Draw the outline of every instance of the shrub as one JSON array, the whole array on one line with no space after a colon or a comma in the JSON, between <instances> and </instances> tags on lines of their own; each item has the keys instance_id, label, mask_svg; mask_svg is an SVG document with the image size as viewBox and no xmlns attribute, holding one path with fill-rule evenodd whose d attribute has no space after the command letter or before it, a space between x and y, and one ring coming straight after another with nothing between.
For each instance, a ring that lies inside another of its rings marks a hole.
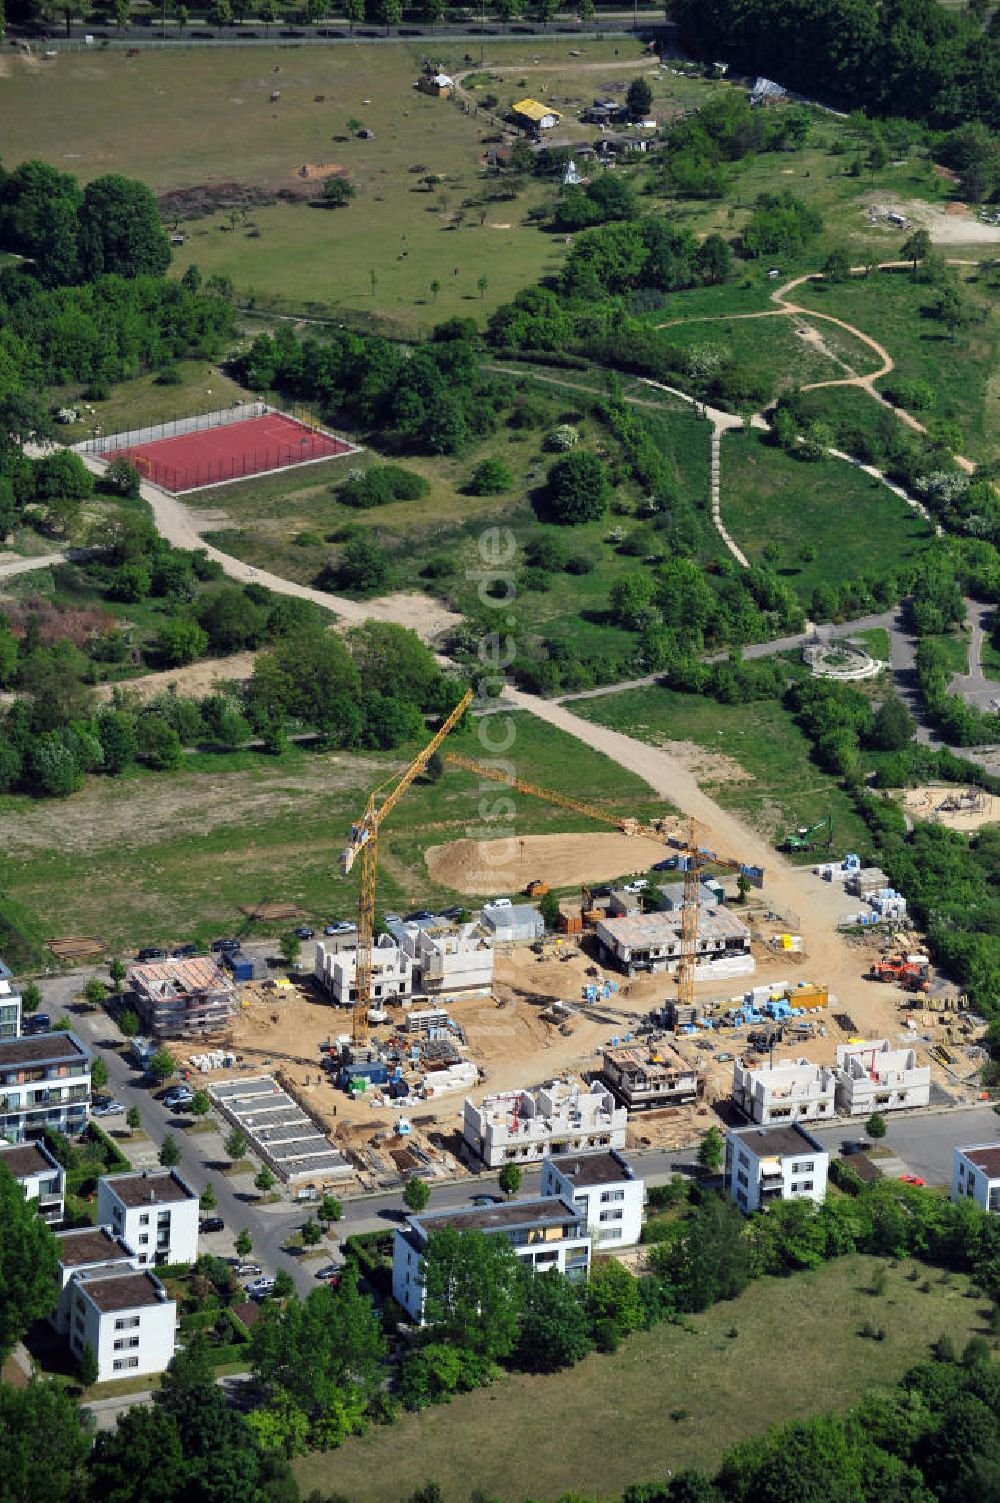
<instances>
[{"instance_id":1,"label":"shrub","mask_svg":"<svg viewBox=\"0 0 1000 1503\"><path fill-rule=\"evenodd\" d=\"M551 452L564 452L574 447L579 441L579 431L571 425L563 423L559 425L546 436L544 447Z\"/></svg>"},{"instance_id":2,"label":"shrub","mask_svg":"<svg viewBox=\"0 0 1000 1503\"><path fill-rule=\"evenodd\" d=\"M606 509L609 497L609 488L606 468L600 459L586 451L565 455L550 468L548 476L549 503L554 520L562 524L575 524L599 519Z\"/></svg>"},{"instance_id":3,"label":"shrub","mask_svg":"<svg viewBox=\"0 0 1000 1503\"><path fill-rule=\"evenodd\" d=\"M470 494L478 496L501 494L510 489L513 483L513 477L510 470L500 459L488 458L478 464L473 472L467 487Z\"/></svg>"},{"instance_id":4,"label":"shrub","mask_svg":"<svg viewBox=\"0 0 1000 1503\"><path fill-rule=\"evenodd\" d=\"M352 470L346 482L337 493L337 498L345 505L361 509L389 504L394 501L421 499L429 490L428 482L420 475L394 464L388 464L364 471Z\"/></svg>"}]
</instances>

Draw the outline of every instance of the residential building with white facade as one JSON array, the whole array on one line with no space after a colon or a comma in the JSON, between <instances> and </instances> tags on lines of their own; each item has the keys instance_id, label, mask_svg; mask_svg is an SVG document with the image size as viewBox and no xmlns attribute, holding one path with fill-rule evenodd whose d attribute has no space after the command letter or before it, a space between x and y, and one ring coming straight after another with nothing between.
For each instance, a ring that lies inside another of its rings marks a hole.
<instances>
[{"instance_id":1,"label":"residential building with white facade","mask_svg":"<svg viewBox=\"0 0 1000 1503\"><path fill-rule=\"evenodd\" d=\"M961 1197L970 1197L982 1210L996 1213L1000 1212L1000 1141L988 1144L954 1148L951 1198L954 1203Z\"/></svg>"},{"instance_id":2,"label":"residential building with white facade","mask_svg":"<svg viewBox=\"0 0 1000 1503\"><path fill-rule=\"evenodd\" d=\"M393 1255L393 1296L416 1324L424 1323L423 1263L428 1242L435 1232L448 1229L460 1232L476 1231L507 1237L519 1259L539 1271L556 1270L574 1281L587 1278L590 1264L591 1241L584 1212L562 1197L549 1196L505 1202L468 1210L444 1210L409 1216L406 1228L395 1231Z\"/></svg>"},{"instance_id":3,"label":"residential building with white facade","mask_svg":"<svg viewBox=\"0 0 1000 1503\"><path fill-rule=\"evenodd\" d=\"M617 966L630 976L645 973L675 973L681 957L682 912L653 912L600 920L596 926L596 937L604 960ZM756 968L750 948L750 930L725 907L711 905L702 901L698 911L696 980L750 974Z\"/></svg>"},{"instance_id":4,"label":"residential building with white facade","mask_svg":"<svg viewBox=\"0 0 1000 1503\"><path fill-rule=\"evenodd\" d=\"M599 1148L624 1148L626 1139L627 1111L599 1081L587 1086L577 1081L558 1079L536 1087L485 1097L478 1106L468 1099L464 1103L463 1134L467 1147L489 1167L498 1167L507 1162L535 1161L551 1153L578 1152Z\"/></svg>"},{"instance_id":5,"label":"residential building with white facade","mask_svg":"<svg viewBox=\"0 0 1000 1503\"><path fill-rule=\"evenodd\" d=\"M919 1065L915 1050L908 1048L892 1050L886 1038L837 1046L836 1052L835 1093L837 1110L852 1116L863 1116L906 1108L928 1106L930 1094L930 1067Z\"/></svg>"},{"instance_id":6,"label":"residential building with white facade","mask_svg":"<svg viewBox=\"0 0 1000 1503\"><path fill-rule=\"evenodd\" d=\"M621 1154L613 1149L587 1153L551 1155L543 1160L540 1190L543 1196L557 1196L584 1213L595 1252L638 1244L641 1235L644 1199L644 1185Z\"/></svg>"},{"instance_id":7,"label":"residential building with white facade","mask_svg":"<svg viewBox=\"0 0 1000 1503\"><path fill-rule=\"evenodd\" d=\"M70 1281L69 1343L77 1359L89 1345L97 1358L98 1383L164 1372L174 1354L177 1310L160 1281L148 1270L97 1268L77 1270Z\"/></svg>"},{"instance_id":8,"label":"residential building with white facade","mask_svg":"<svg viewBox=\"0 0 1000 1503\"><path fill-rule=\"evenodd\" d=\"M808 1199L820 1204L826 1195L829 1154L805 1128L797 1123L778 1127L755 1127L727 1130L724 1184L733 1201L746 1213L764 1209L775 1200Z\"/></svg>"},{"instance_id":9,"label":"residential building with white facade","mask_svg":"<svg viewBox=\"0 0 1000 1503\"><path fill-rule=\"evenodd\" d=\"M60 1224L64 1215L65 1170L41 1141L20 1145L0 1144L0 1165L8 1170L23 1189L26 1199L37 1201L38 1215L49 1225Z\"/></svg>"},{"instance_id":10,"label":"residential building with white facade","mask_svg":"<svg viewBox=\"0 0 1000 1503\"><path fill-rule=\"evenodd\" d=\"M14 982L12 973L4 962L0 959L0 1041L19 1037L21 1030L22 1003L21 995Z\"/></svg>"},{"instance_id":11,"label":"residential building with white facade","mask_svg":"<svg viewBox=\"0 0 1000 1503\"><path fill-rule=\"evenodd\" d=\"M764 1125L806 1120L834 1119L836 1079L832 1069L804 1059L800 1059L769 1066L751 1067L734 1061L733 1098L736 1105L753 1122Z\"/></svg>"},{"instance_id":12,"label":"residential building with white facade","mask_svg":"<svg viewBox=\"0 0 1000 1503\"><path fill-rule=\"evenodd\" d=\"M109 1227L88 1226L55 1232L60 1268L58 1296L50 1321L61 1336L69 1336L72 1299L70 1285L78 1272L100 1268L128 1271L134 1268L134 1254L123 1240L112 1235Z\"/></svg>"},{"instance_id":13,"label":"residential building with white facade","mask_svg":"<svg viewBox=\"0 0 1000 1503\"><path fill-rule=\"evenodd\" d=\"M87 1124L91 1090L90 1077L92 1055L72 1031L55 1031L49 1033L0 1041L0 1138L15 1143L41 1137L48 1127L68 1136L78 1134Z\"/></svg>"},{"instance_id":14,"label":"residential building with white facade","mask_svg":"<svg viewBox=\"0 0 1000 1503\"><path fill-rule=\"evenodd\" d=\"M371 1002L380 1007L411 997L414 991L414 961L390 936L382 935L372 951ZM336 1006L350 1007L356 999L357 950L353 949L340 950L319 940L315 945L314 977Z\"/></svg>"},{"instance_id":15,"label":"residential building with white facade","mask_svg":"<svg viewBox=\"0 0 1000 1503\"><path fill-rule=\"evenodd\" d=\"M97 1218L99 1224L108 1226L134 1250L137 1261L141 1266L193 1263L198 1255L199 1204L197 1194L173 1168L101 1177L98 1183Z\"/></svg>"}]
</instances>

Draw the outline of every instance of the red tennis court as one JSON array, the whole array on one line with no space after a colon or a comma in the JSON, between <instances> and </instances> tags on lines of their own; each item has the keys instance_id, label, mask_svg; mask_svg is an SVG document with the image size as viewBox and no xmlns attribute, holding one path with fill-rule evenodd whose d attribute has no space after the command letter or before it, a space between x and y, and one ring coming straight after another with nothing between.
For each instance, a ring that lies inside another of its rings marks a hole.
<instances>
[{"instance_id":1,"label":"red tennis court","mask_svg":"<svg viewBox=\"0 0 1000 1503\"><path fill-rule=\"evenodd\" d=\"M353 452L355 446L284 414L271 412L256 417L219 425L179 436L153 440L102 452L105 459L126 456L144 477L172 492L183 492L223 483L285 467L309 463Z\"/></svg>"}]
</instances>

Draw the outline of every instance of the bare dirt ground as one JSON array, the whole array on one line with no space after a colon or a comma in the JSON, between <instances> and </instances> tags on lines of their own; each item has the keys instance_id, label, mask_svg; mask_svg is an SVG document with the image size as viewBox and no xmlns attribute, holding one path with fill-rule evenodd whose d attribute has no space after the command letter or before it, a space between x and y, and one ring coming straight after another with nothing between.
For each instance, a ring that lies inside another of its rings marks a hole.
<instances>
[{"instance_id":1,"label":"bare dirt ground","mask_svg":"<svg viewBox=\"0 0 1000 1503\"><path fill-rule=\"evenodd\" d=\"M484 847L497 843L463 839L426 849L425 858L429 873L434 879L467 894L480 894L494 889L501 893L517 893L530 881L541 880L553 886L567 886L579 880L582 872L592 881L601 882L647 869L666 854L663 843L649 838L608 832L604 833L528 836L518 840L518 860L497 865L483 858Z\"/></svg>"},{"instance_id":2,"label":"bare dirt ground","mask_svg":"<svg viewBox=\"0 0 1000 1503\"><path fill-rule=\"evenodd\" d=\"M223 658L209 659L181 668L148 674L116 685L104 684L96 689L97 697L103 701L111 700L116 688L135 695L145 703L171 688L183 696L198 697L210 694L218 680L245 682L251 677L257 652L243 652Z\"/></svg>"},{"instance_id":3,"label":"bare dirt ground","mask_svg":"<svg viewBox=\"0 0 1000 1503\"><path fill-rule=\"evenodd\" d=\"M978 830L987 824L1000 822L1000 797L975 789L977 800L981 807L952 811L942 810L940 806L947 799L959 797L965 792L958 785L927 785L907 790L904 796L904 809L914 818L933 821L953 830L971 832Z\"/></svg>"},{"instance_id":4,"label":"bare dirt ground","mask_svg":"<svg viewBox=\"0 0 1000 1503\"><path fill-rule=\"evenodd\" d=\"M868 205L874 203L905 216L910 223L927 230L934 244L944 246L965 246L975 244L997 244L1000 240L1000 226L985 223L972 213L966 205L951 203L941 207L921 200L905 199L891 192L876 191L859 201L866 213ZM901 232L899 226L886 223L875 227L884 229L889 236L898 239Z\"/></svg>"},{"instance_id":5,"label":"bare dirt ground","mask_svg":"<svg viewBox=\"0 0 1000 1503\"><path fill-rule=\"evenodd\" d=\"M714 784L753 782L754 778L736 759L720 752L711 751L693 742L655 738L655 744L680 761L698 780Z\"/></svg>"}]
</instances>

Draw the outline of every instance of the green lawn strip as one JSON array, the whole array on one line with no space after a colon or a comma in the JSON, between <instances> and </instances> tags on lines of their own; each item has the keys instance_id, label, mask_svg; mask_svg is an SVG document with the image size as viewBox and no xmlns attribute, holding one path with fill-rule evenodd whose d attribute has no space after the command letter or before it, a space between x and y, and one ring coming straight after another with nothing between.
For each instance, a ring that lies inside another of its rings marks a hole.
<instances>
[{"instance_id":1,"label":"green lawn strip","mask_svg":"<svg viewBox=\"0 0 1000 1503\"><path fill-rule=\"evenodd\" d=\"M0 861L0 890L18 893L18 931L28 935L36 953L41 939L72 933L98 934L113 951L148 943L189 939L207 943L221 932L263 936L283 926L251 924L238 911L239 905L275 901L295 902L314 923L351 914L357 903L357 880L339 875L338 858L347 830L363 804L367 787L407 760L412 748L372 757L291 752L279 761L238 753L242 766L226 770L228 759L207 757L174 775L141 774L128 781L128 827L116 818L124 793L119 781L97 779L57 808L14 797L2 800L6 846ZM437 784L414 784L384 833L379 895L384 907L455 901L459 893L429 879L422 854L429 845L479 834L478 779L451 768ZM652 815L664 807L645 784L579 742L521 714L514 719L515 741L506 754L521 776L607 805L612 813ZM518 795L516 833L599 828L569 813ZM454 737L455 748L476 759L489 759L476 735Z\"/></svg>"},{"instance_id":2,"label":"green lawn strip","mask_svg":"<svg viewBox=\"0 0 1000 1503\"><path fill-rule=\"evenodd\" d=\"M983 642L980 654L980 660L984 672L988 677L1000 678L1000 650L992 642L988 636Z\"/></svg>"},{"instance_id":3,"label":"green lawn strip","mask_svg":"<svg viewBox=\"0 0 1000 1503\"><path fill-rule=\"evenodd\" d=\"M811 761L809 744L790 713L774 700L730 707L700 696L682 694L655 686L575 703L577 714L654 744L670 741L691 741L709 751L732 757L750 776L750 781L715 781L707 777L700 780L721 805L744 816L753 826L777 841L794 826L815 824L829 813L834 817L837 844L853 850L868 843L867 832L844 791Z\"/></svg>"},{"instance_id":4,"label":"green lawn strip","mask_svg":"<svg viewBox=\"0 0 1000 1503\"><path fill-rule=\"evenodd\" d=\"M878 661L889 662L891 651L889 633L885 628L870 628L851 634L864 642L871 656Z\"/></svg>"},{"instance_id":5,"label":"green lawn strip","mask_svg":"<svg viewBox=\"0 0 1000 1503\"><path fill-rule=\"evenodd\" d=\"M990 316L991 290L976 280L975 268L954 268L960 276L960 289L970 322L952 338L946 326L927 312L936 301L937 290L928 284L914 282L908 271L880 272L843 283L809 282L794 292L799 303L838 316L879 340L888 349L896 368L878 384L881 388L905 378L927 381L936 393L937 406L917 414L922 422L932 415L953 418L961 424L968 456L982 459L994 454L1000 441L1000 427L991 388L995 359L996 331Z\"/></svg>"},{"instance_id":6,"label":"green lawn strip","mask_svg":"<svg viewBox=\"0 0 1000 1503\"><path fill-rule=\"evenodd\" d=\"M936 643L944 654L947 665L952 673L958 675L967 675L969 671L969 642L968 635L963 633L951 633L934 636L927 639Z\"/></svg>"},{"instance_id":7,"label":"green lawn strip","mask_svg":"<svg viewBox=\"0 0 1000 1503\"><path fill-rule=\"evenodd\" d=\"M785 1279L763 1279L740 1296L691 1319L692 1331L666 1325L627 1339L613 1356L592 1355L576 1367L553 1376L510 1376L491 1386L348 1441L335 1453L314 1453L292 1464L304 1493L314 1487L362 1503L398 1503L401 1477L416 1485L433 1479L447 1499L463 1499L473 1487L488 1497L552 1500L569 1492L610 1501L632 1483L657 1481L690 1465L712 1469L728 1446L773 1424L852 1405L868 1387L893 1384L909 1366L927 1356L930 1342L945 1332L959 1349L983 1327L983 1301L966 1297L969 1281L907 1263L887 1270L886 1294L877 1298L867 1292L879 1260L853 1255ZM885 1328L884 1341L862 1338L858 1333L866 1321ZM926 1292L904 1275L915 1267L931 1282ZM768 1378L747 1388L755 1372ZM607 1440L595 1451L598 1434Z\"/></svg>"},{"instance_id":8,"label":"green lawn strip","mask_svg":"<svg viewBox=\"0 0 1000 1503\"><path fill-rule=\"evenodd\" d=\"M770 444L758 434L727 434L722 450L722 515L727 529L752 562L758 561L767 545L780 549L776 567L786 575L805 604L818 586L885 574L928 548L934 538L929 524L879 481L842 460L830 459L809 463Z\"/></svg>"},{"instance_id":9,"label":"green lawn strip","mask_svg":"<svg viewBox=\"0 0 1000 1503\"><path fill-rule=\"evenodd\" d=\"M97 423L105 436L230 407L234 401L254 400L255 394L245 391L210 361L192 359L176 362L169 382L164 382L154 373L139 375L112 388L107 399L95 401L81 396L81 385L50 389L53 405L66 405L79 411L79 421L59 428L59 437L68 443L91 437Z\"/></svg>"},{"instance_id":10,"label":"green lawn strip","mask_svg":"<svg viewBox=\"0 0 1000 1503\"><path fill-rule=\"evenodd\" d=\"M777 314L762 317L736 318L694 318L682 323L668 323L662 330L663 339L676 348L713 352L738 360L766 380L774 395L812 382L840 379L851 374L868 374L880 365L868 348L845 331L805 317ZM826 354L810 337L803 337L798 330L807 328L816 332L831 355Z\"/></svg>"}]
</instances>

